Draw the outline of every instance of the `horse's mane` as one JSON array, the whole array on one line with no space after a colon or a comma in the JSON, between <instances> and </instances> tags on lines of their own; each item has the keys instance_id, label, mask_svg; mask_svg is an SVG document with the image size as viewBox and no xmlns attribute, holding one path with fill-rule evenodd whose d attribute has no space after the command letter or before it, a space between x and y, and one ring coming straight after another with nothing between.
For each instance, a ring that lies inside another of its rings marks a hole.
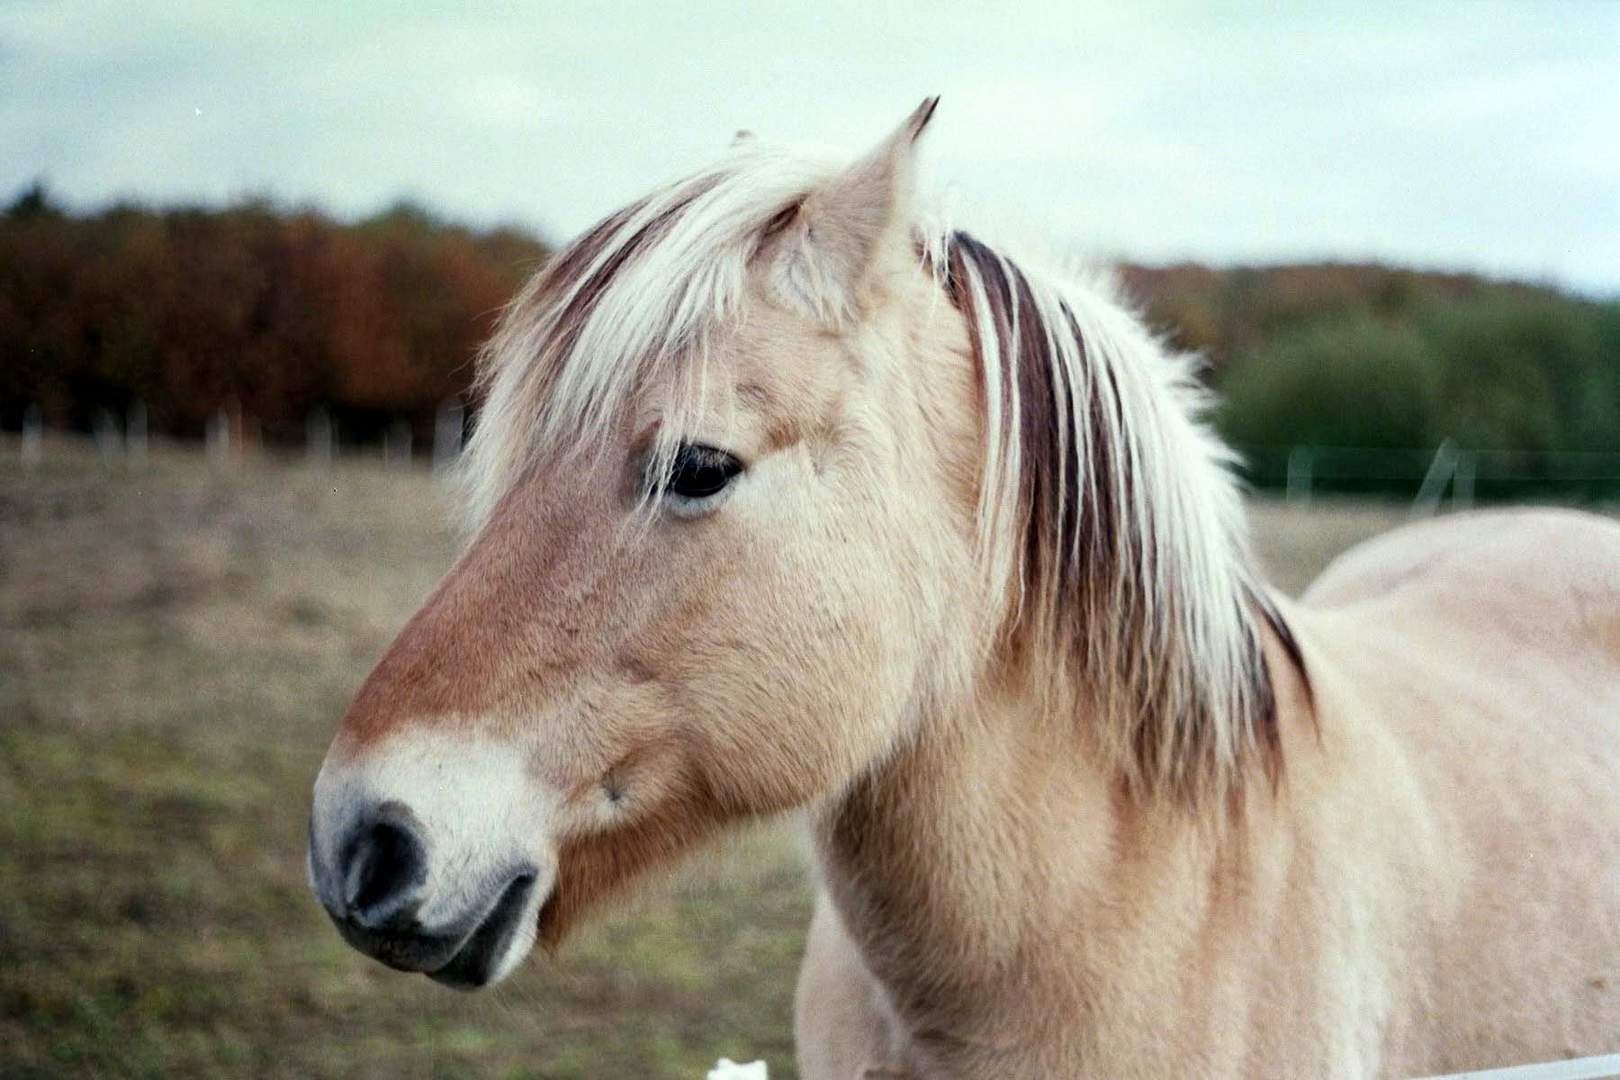
<instances>
[{"instance_id":1,"label":"horse's mane","mask_svg":"<svg viewBox=\"0 0 1620 1080\"><path fill-rule=\"evenodd\" d=\"M837 172L835 164L749 144L737 147L714 167L665 186L603 219L554 255L514 299L479 360L477 392L485 399L462 469L470 524L479 524L523 471L545 455L575 452L600 443L601 434L637 389L661 384L671 393L655 454L669 455L703 376L709 335L740 310L753 257L782 214Z\"/></svg>"},{"instance_id":2,"label":"horse's mane","mask_svg":"<svg viewBox=\"0 0 1620 1080\"><path fill-rule=\"evenodd\" d=\"M1016 616L1001 637L1031 644L1061 701L1103 712L1091 729L1133 790L1191 796L1235 790L1251 762L1275 778L1280 756L1275 694L1261 647L1261 623L1269 624L1303 673L1298 648L1254 568L1228 451L1199 420L1206 403L1189 359L1170 353L1103 287L1011 257L961 232L919 223L914 234L918 255L966 321L980 372L987 431L979 512L981 553L992 587L1010 592ZM555 255L514 300L479 362L479 381L485 400L464 464L470 522L480 523L525 470L543 455L587 451L639 389L662 385L670 395L654 455L671 454L704 375L708 338L741 308L751 263L763 244L837 170L835 165L749 143L709 169L662 188L602 220Z\"/></svg>"},{"instance_id":3,"label":"horse's mane","mask_svg":"<svg viewBox=\"0 0 1620 1080\"><path fill-rule=\"evenodd\" d=\"M944 286L965 318L979 366L988 421L979 545L991 560L1003 544L1001 578L1019 591L1015 629L1033 639L1055 688L1105 715L1093 729L1131 787L1193 796L1233 788L1244 763L1256 760L1274 778L1280 761L1277 703L1261 645L1261 621L1270 626L1303 675L1300 650L1254 565L1229 450L1199 421L1209 398L1194 379L1195 360L1168 352L1114 297L1108 284L1037 271L958 231L945 243Z\"/></svg>"}]
</instances>

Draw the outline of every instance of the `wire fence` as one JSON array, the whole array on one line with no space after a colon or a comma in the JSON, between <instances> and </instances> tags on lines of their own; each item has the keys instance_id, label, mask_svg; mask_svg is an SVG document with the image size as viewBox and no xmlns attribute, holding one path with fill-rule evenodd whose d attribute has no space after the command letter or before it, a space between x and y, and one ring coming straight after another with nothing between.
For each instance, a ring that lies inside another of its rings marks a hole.
<instances>
[{"instance_id":1,"label":"wire fence","mask_svg":"<svg viewBox=\"0 0 1620 1080\"><path fill-rule=\"evenodd\" d=\"M1284 492L1290 502L1305 505L1318 493L1412 499L1415 513L1433 513L1446 501L1459 509L1480 501L1547 500L1593 503L1620 502L1620 452L1583 452L1469 448L1447 439L1437 447L1397 448L1309 445L1240 447L1241 474L1252 489ZM380 449L385 463L407 467L416 457L427 458L438 472L453 464L462 449L468 414L459 398L449 398L437 407L430 448L414 446L412 426L397 416L381 432L380 443L345 446L347 451ZM138 465L145 460L149 443L146 409L137 401L122 417L105 410L98 412L90 435L104 464ZM209 420L203 445L209 458L225 464L260 446L252 418L222 407ZM303 454L310 464L328 465L339 452L338 422L326 408L316 408L307 417ZM24 467L39 463L46 432L37 405L26 409L17 448Z\"/></svg>"},{"instance_id":2,"label":"wire fence","mask_svg":"<svg viewBox=\"0 0 1620 1080\"><path fill-rule=\"evenodd\" d=\"M1504 1068L1464 1072L1424 1078L1424 1080L1606 1080L1620 1076L1620 1054L1555 1061Z\"/></svg>"},{"instance_id":3,"label":"wire fence","mask_svg":"<svg viewBox=\"0 0 1620 1080\"><path fill-rule=\"evenodd\" d=\"M302 455L311 466L329 466L339 455L380 454L383 462L392 467L409 467L413 461L429 460L437 473L452 467L462 450L468 423L467 411L459 396L442 400L434 413L431 445L419 445L412 423L403 415L392 416L368 439L342 431L337 417L323 405L311 410L306 416ZM120 414L108 409L97 410L87 436L81 431L47 429L37 403L26 406L15 444L15 456L25 468L41 464L48 440L60 445L87 442L93 446L103 465L137 467L145 463L151 443L185 444L149 434L147 409L138 400ZM300 449L293 443L265 444L257 420L232 403L214 410L207 418L200 447L209 460L225 466L268 450L284 457ZM11 440L8 433L0 432L0 464L13 455L4 450Z\"/></svg>"},{"instance_id":4,"label":"wire fence","mask_svg":"<svg viewBox=\"0 0 1620 1080\"><path fill-rule=\"evenodd\" d=\"M1314 494L1323 493L1410 498L1425 506L1437 506L1444 497L1460 507L1479 501L1507 501L1534 498L1553 498L1581 502L1620 501L1620 452L1559 452L1466 448L1447 440L1436 448L1382 448L1330 446L1254 447L1242 449L1242 474L1253 488L1285 492L1290 501L1307 504Z\"/></svg>"}]
</instances>

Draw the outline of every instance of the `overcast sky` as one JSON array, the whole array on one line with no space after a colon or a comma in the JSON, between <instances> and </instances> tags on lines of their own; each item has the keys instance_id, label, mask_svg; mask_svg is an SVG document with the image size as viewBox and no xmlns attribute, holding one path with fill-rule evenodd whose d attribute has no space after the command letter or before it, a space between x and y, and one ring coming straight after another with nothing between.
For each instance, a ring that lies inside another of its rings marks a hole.
<instances>
[{"instance_id":1,"label":"overcast sky","mask_svg":"<svg viewBox=\"0 0 1620 1080\"><path fill-rule=\"evenodd\" d=\"M952 191L962 220L979 208L1100 256L1221 261L1368 257L1550 280L1601 294L1620 294L1620 2L1227 5L1017 4L857 3L428 4L269 0L251 3L0 0L0 198L40 175L69 202L86 207L115 197L220 202L254 192L361 216L405 195L469 223L515 222L561 238L651 186L713 158L737 129L861 150L930 92L944 95L927 147L928 177Z\"/></svg>"}]
</instances>

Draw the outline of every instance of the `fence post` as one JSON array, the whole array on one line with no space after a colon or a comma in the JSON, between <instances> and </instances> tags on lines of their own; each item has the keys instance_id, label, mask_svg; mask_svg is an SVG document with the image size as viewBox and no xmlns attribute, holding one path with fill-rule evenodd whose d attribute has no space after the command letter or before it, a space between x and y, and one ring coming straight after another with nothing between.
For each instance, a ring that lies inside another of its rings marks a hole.
<instances>
[{"instance_id":1,"label":"fence post","mask_svg":"<svg viewBox=\"0 0 1620 1080\"><path fill-rule=\"evenodd\" d=\"M38 465L42 457L43 425L42 411L37 403L30 403L26 408L23 416L21 438L21 457L23 465L30 468Z\"/></svg>"},{"instance_id":2,"label":"fence post","mask_svg":"<svg viewBox=\"0 0 1620 1080\"><path fill-rule=\"evenodd\" d=\"M1438 447L1416 495L1409 516L1413 519L1432 516L1437 512L1447 483L1455 479L1460 455L1450 439L1444 439Z\"/></svg>"},{"instance_id":3,"label":"fence post","mask_svg":"<svg viewBox=\"0 0 1620 1080\"><path fill-rule=\"evenodd\" d=\"M442 472L454 464L462 449L464 410L459 397L453 396L441 402L436 413L433 449L433 467L436 472Z\"/></svg>"},{"instance_id":4,"label":"fence post","mask_svg":"<svg viewBox=\"0 0 1620 1080\"><path fill-rule=\"evenodd\" d=\"M207 455L211 462L218 463L225 461L229 457L231 438L231 421L224 408L218 408L208 419L205 431L205 439Z\"/></svg>"},{"instance_id":5,"label":"fence post","mask_svg":"<svg viewBox=\"0 0 1620 1080\"><path fill-rule=\"evenodd\" d=\"M331 463L333 455L333 426L329 412L324 406L318 406L306 416L306 459L308 464L324 468Z\"/></svg>"},{"instance_id":6,"label":"fence post","mask_svg":"<svg viewBox=\"0 0 1620 1080\"><path fill-rule=\"evenodd\" d=\"M408 467L411 460L413 445L413 436L409 423L402 418L396 418L390 425L385 434L384 441L384 464L391 467Z\"/></svg>"},{"instance_id":7,"label":"fence post","mask_svg":"<svg viewBox=\"0 0 1620 1080\"><path fill-rule=\"evenodd\" d=\"M1454 508L1467 508L1473 506L1477 459L1474 453L1459 453L1453 479L1453 494L1452 503Z\"/></svg>"},{"instance_id":8,"label":"fence post","mask_svg":"<svg viewBox=\"0 0 1620 1080\"><path fill-rule=\"evenodd\" d=\"M129 464L133 466L144 466L148 450L148 422L147 411L143 402L138 399L131 404L126 414L126 429L125 442Z\"/></svg>"},{"instance_id":9,"label":"fence post","mask_svg":"<svg viewBox=\"0 0 1620 1080\"><path fill-rule=\"evenodd\" d=\"M93 437L102 465L111 465L122 453L122 438L115 419L109 409L101 408L95 414L92 424Z\"/></svg>"},{"instance_id":10,"label":"fence post","mask_svg":"<svg viewBox=\"0 0 1620 1080\"><path fill-rule=\"evenodd\" d=\"M1305 446L1295 446L1290 450L1287 462L1286 487L1286 499L1289 504L1305 508L1310 505L1313 482L1313 470L1314 458L1312 450Z\"/></svg>"}]
</instances>

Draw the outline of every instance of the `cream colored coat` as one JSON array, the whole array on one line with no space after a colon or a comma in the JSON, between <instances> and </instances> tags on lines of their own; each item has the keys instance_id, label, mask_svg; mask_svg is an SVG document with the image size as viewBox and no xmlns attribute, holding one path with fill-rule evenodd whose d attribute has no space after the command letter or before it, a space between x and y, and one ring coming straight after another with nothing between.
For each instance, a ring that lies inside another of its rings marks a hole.
<instances>
[{"instance_id":1,"label":"cream colored coat","mask_svg":"<svg viewBox=\"0 0 1620 1080\"><path fill-rule=\"evenodd\" d=\"M394 965L469 986L496 981L626 885L734 822L801 807L813 815L821 895L799 993L799 1056L808 1077L1394 1077L1620 1048L1620 527L1571 514L1481 515L1400 532L1344 557L1298 605L1271 597L1256 573L1225 452L1202 424L1189 372L1101 289L924 221L911 196L912 148L933 110L929 101L867 156L841 169L745 144L717 166L624 208L561 252L515 302L482 365L488 396L469 454L475 536L357 694L315 786L310 869L317 895L354 945ZM687 498L669 478L696 452L736 466L717 493Z\"/></svg>"},{"instance_id":2,"label":"cream colored coat","mask_svg":"<svg viewBox=\"0 0 1620 1080\"><path fill-rule=\"evenodd\" d=\"M1010 830L1024 847L1065 851L1073 879L1055 882L1002 874L996 890L949 872L908 883L894 921L847 926L830 896L883 861L848 854L831 819L822 828L826 881L800 983L798 1029L803 1074L812 1078L875 1076L1320 1077L1414 1076L1620 1050L1620 526L1587 516L1552 511L1474 514L1403 529L1343 555L1287 613L1304 646L1316 701L1314 718L1295 686L1283 715L1286 772L1277 797L1251 797L1245 822L1214 838L1183 822L1145 816L1109 797L1105 780L1068 765L1074 752L1034 726L998 723L950 754L919 752L890 768L876 784L929 792L927 802L877 798L892 811L866 823L900 844L922 835L946 848L935 865L959 871L966 851ZM990 924L1015 918L1023 928L1005 969L918 987L906 964L862 960L892 937L952 949L950 909L961 903ZM1001 805L1039 807L1011 824L984 809L987 792Z\"/></svg>"}]
</instances>

